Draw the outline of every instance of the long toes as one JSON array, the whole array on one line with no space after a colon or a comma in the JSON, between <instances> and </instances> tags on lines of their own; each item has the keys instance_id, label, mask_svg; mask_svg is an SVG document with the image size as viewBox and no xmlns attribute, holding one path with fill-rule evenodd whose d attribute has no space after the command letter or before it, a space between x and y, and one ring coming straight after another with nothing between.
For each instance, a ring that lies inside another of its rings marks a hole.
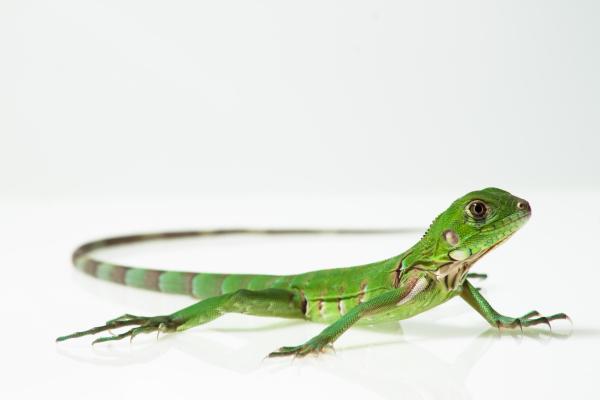
<instances>
[{"instance_id":1,"label":"long toes","mask_svg":"<svg viewBox=\"0 0 600 400\"><path fill-rule=\"evenodd\" d=\"M292 356L303 357L308 355L312 353L318 353L323 350L324 346L301 345L299 346L281 347L276 351L269 354L268 357L277 357Z\"/></svg>"},{"instance_id":2,"label":"long toes","mask_svg":"<svg viewBox=\"0 0 600 400\"><path fill-rule=\"evenodd\" d=\"M542 316L542 317L527 320L525 323L526 326L532 326L536 325L543 324L547 325L550 330L552 329L549 318L545 317Z\"/></svg>"},{"instance_id":3,"label":"long toes","mask_svg":"<svg viewBox=\"0 0 600 400\"><path fill-rule=\"evenodd\" d=\"M147 333L155 331L171 331L176 329L182 323L179 321L173 321L170 316L141 317L130 314L125 314L109 321L104 325L92 328L88 330L75 333L57 338L56 341L62 341L78 337L89 335L93 335L101 332L108 331L112 336L102 337L95 340L92 344L113 340L119 340L128 337L132 338L141 333ZM112 334L111 330L126 326L137 326L124 333L116 335Z\"/></svg>"},{"instance_id":4,"label":"long toes","mask_svg":"<svg viewBox=\"0 0 600 400\"><path fill-rule=\"evenodd\" d=\"M550 321L562 319L567 320L571 323L572 323L571 319L570 318L567 314L563 313L559 313L551 316L547 317Z\"/></svg>"},{"instance_id":5,"label":"long toes","mask_svg":"<svg viewBox=\"0 0 600 400\"><path fill-rule=\"evenodd\" d=\"M101 337L96 339L92 342L92 345L99 343L110 341L121 340L132 335L137 328L133 328L128 331L118 335Z\"/></svg>"},{"instance_id":6,"label":"long toes","mask_svg":"<svg viewBox=\"0 0 600 400\"><path fill-rule=\"evenodd\" d=\"M483 280L487 279L488 275L484 273L468 273L467 276L467 278L479 279Z\"/></svg>"},{"instance_id":7,"label":"long toes","mask_svg":"<svg viewBox=\"0 0 600 400\"><path fill-rule=\"evenodd\" d=\"M508 318L498 320L495 324L499 331L503 328L519 328L523 333L523 327L529 327L542 324L546 324L551 331L552 329L551 321L558 320L567 320L572 323L570 318L566 314L562 313L555 314L550 316L540 316L539 312L535 311L532 311L519 318L512 319Z\"/></svg>"},{"instance_id":8,"label":"long toes","mask_svg":"<svg viewBox=\"0 0 600 400\"><path fill-rule=\"evenodd\" d=\"M58 342L79 337L89 335L91 335L112 329L135 324L135 322L129 321L119 321L111 324L107 324L100 326L94 327L88 330L77 332L64 336L59 337L55 340Z\"/></svg>"},{"instance_id":9,"label":"long toes","mask_svg":"<svg viewBox=\"0 0 600 400\"><path fill-rule=\"evenodd\" d=\"M92 344L115 340L120 340L129 337L131 343L135 337L142 333L148 333L152 332L157 331L159 326L155 324L150 324L141 326L133 328L128 331L121 334L115 335L108 337L102 337L97 339L92 342Z\"/></svg>"},{"instance_id":10,"label":"long toes","mask_svg":"<svg viewBox=\"0 0 600 400\"><path fill-rule=\"evenodd\" d=\"M133 341L134 337L135 337L141 333L149 333L159 329L156 328L158 327L148 326L141 326L143 327L138 327L131 330L130 341L131 342Z\"/></svg>"},{"instance_id":11,"label":"long toes","mask_svg":"<svg viewBox=\"0 0 600 400\"><path fill-rule=\"evenodd\" d=\"M100 332L102 327L97 327L84 331L77 332L67 335L61 336L57 338L56 337L56 342L59 342L79 337L87 335L91 335L97 332ZM108 327L107 330L109 329Z\"/></svg>"},{"instance_id":12,"label":"long toes","mask_svg":"<svg viewBox=\"0 0 600 400\"><path fill-rule=\"evenodd\" d=\"M298 351L299 347L300 346L284 346L273 352L269 353L268 357L281 357L293 355Z\"/></svg>"},{"instance_id":13,"label":"long toes","mask_svg":"<svg viewBox=\"0 0 600 400\"><path fill-rule=\"evenodd\" d=\"M536 310L534 310L520 317L519 319L524 320L531 319L529 318L540 316L540 313Z\"/></svg>"},{"instance_id":14,"label":"long toes","mask_svg":"<svg viewBox=\"0 0 600 400\"><path fill-rule=\"evenodd\" d=\"M311 354L318 355L334 348L331 344L312 343L303 345L298 351L297 354L299 356L305 356Z\"/></svg>"},{"instance_id":15,"label":"long toes","mask_svg":"<svg viewBox=\"0 0 600 400\"><path fill-rule=\"evenodd\" d=\"M299 357L303 357L315 351L315 350L313 347L309 346L302 346L296 353Z\"/></svg>"},{"instance_id":16,"label":"long toes","mask_svg":"<svg viewBox=\"0 0 600 400\"><path fill-rule=\"evenodd\" d=\"M136 319L134 320L138 320L142 318L142 317L137 316L130 314L124 314L116 318L110 320L106 323L107 325L112 324L117 322L130 321Z\"/></svg>"},{"instance_id":17,"label":"long toes","mask_svg":"<svg viewBox=\"0 0 600 400\"><path fill-rule=\"evenodd\" d=\"M544 316L526 321L526 326L531 326L541 324L545 324L550 328L548 329L552 330L551 321L558 320L567 320L572 323L571 320L566 314L562 313L558 313L547 317Z\"/></svg>"},{"instance_id":18,"label":"long toes","mask_svg":"<svg viewBox=\"0 0 600 400\"><path fill-rule=\"evenodd\" d=\"M572 321L569 316L564 313L559 313L552 315L545 318L548 320L548 325L551 326L550 323L550 321L561 320L567 320L572 326Z\"/></svg>"}]
</instances>

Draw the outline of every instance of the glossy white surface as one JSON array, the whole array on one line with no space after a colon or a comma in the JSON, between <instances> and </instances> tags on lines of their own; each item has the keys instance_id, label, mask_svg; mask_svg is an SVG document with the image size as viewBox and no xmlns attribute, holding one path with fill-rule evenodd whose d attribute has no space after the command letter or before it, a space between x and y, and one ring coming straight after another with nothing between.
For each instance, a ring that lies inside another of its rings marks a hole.
<instances>
[{"instance_id":1,"label":"glossy white surface","mask_svg":"<svg viewBox=\"0 0 600 400\"><path fill-rule=\"evenodd\" d=\"M3 382L0 390L6 398L37 398L41 396L96 399L125 398L230 398L261 395L266 399L286 398L299 399L331 397L348 398L468 399L473 398L502 399L517 394L519 398L593 398L600 340L596 293L600 273L593 255L600 221L585 205L598 204L598 194L520 194L532 202L534 215L528 225L503 246L481 260L474 270L491 274L481 285L493 305L505 314L518 315L535 308L544 313L567 312L575 324L557 323L551 336L545 327L514 335L488 330L483 319L458 298L402 324L351 330L336 343L337 353L316 358L264 360L264 356L279 346L301 343L322 329L322 325L232 314L206 326L176 335L138 337L131 345L128 341L91 347L89 338L54 344L54 337L91 326L126 312L151 315L170 312L191 302L188 298L147 292L96 281L75 271L68 262L71 249L82 241L106 235L156 229L227 226L359 226L424 225L455 196L449 194L420 198L247 198L242 201L197 199L193 200L103 199L72 201L47 200L43 203L4 202L0 212L3 278L2 301ZM249 238L235 237L122 247L103 254L108 259L151 266L179 266L194 270L286 273L302 271L312 267L344 265L366 262L400 252L419 238L418 234L385 237Z\"/></svg>"}]
</instances>

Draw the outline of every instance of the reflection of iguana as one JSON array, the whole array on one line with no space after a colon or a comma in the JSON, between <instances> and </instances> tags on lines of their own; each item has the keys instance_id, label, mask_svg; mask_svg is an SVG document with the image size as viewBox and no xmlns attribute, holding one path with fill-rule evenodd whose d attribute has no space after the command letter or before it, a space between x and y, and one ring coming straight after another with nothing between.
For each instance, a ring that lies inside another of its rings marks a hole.
<instances>
[{"instance_id":1,"label":"reflection of iguana","mask_svg":"<svg viewBox=\"0 0 600 400\"><path fill-rule=\"evenodd\" d=\"M406 319L438 305L458 294L493 326L513 328L534 325L568 317L562 313L542 318L535 310L517 318L508 317L497 313L467 279L471 266L489 251L504 241L525 224L532 213L528 202L500 189L488 188L469 193L452 203L449 208L436 218L421 240L404 253L382 261L360 266L322 270L295 275L220 274L164 271L129 267L98 261L90 256L90 251L109 246L158 239L237 233L313 233L326 231L292 230L257 231L249 230L194 231L120 237L87 243L75 251L73 260L78 269L99 278L132 286L194 296L203 300L169 315L145 317L126 314L98 327L58 338L59 341L127 326L134 327L123 334L98 338L94 343L120 339L154 331L175 332L203 324L229 312L266 316L303 319L331 324L320 333L300 346L282 347L270 356L301 355L321 351L328 347L343 333L354 324Z\"/></svg>"}]
</instances>

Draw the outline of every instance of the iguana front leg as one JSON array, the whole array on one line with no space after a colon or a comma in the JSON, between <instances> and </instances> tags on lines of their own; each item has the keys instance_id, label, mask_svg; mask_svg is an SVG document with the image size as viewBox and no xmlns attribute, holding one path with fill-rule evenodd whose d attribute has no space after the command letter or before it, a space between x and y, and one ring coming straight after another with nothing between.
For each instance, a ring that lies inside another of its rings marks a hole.
<instances>
[{"instance_id":1,"label":"iguana front leg","mask_svg":"<svg viewBox=\"0 0 600 400\"><path fill-rule=\"evenodd\" d=\"M561 319L570 319L566 314L560 313L549 316L542 316L536 311L532 311L522 316L517 318L505 316L497 312L471 283L466 279L460 294L463 299L490 323L491 326L501 328L511 328L531 326L541 324L545 324L551 327L549 321Z\"/></svg>"},{"instance_id":2,"label":"iguana front leg","mask_svg":"<svg viewBox=\"0 0 600 400\"><path fill-rule=\"evenodd\" d=\"M363 303L359 304L326 328L318 335L312 338L304 344L297 346L285 346L269 354L269 357L276 357L293 355L304 356L310 353L318 353L323 351L324 349L332 347L332 343L348 329L363 317L385 311L391 308L409 305L415 298L419 294L425 290L428 285L427 279L423 277L416 277L406 283L403 287L386 292Z\"/></svg>"}]
</instances>

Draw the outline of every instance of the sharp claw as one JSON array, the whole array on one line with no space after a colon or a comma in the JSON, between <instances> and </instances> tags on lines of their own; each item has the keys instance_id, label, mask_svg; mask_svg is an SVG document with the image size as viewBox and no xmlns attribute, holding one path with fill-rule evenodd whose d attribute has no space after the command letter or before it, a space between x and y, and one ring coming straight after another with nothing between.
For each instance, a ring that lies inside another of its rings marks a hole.
<instances>
[{"instance_id":1,"label":"sharp claw","mask_svg":"<svg viewBox=\"0 0 600 400\"><path fill-rule=\"evenodd\" d=\"M543 323L544 323L548 326L550 331L552 331L552 326L549 319L545 317L539 317L541 318Z\"/></svg>"},{"instance_id":2,"label":"sharp claw","mask_svg":"<svg viewBox=\"0 0 600 400\"><path fill-rule=\"evenodd\" d=\"M331 344L327 344L325 348L329 351L331 351L335 354L337 354L337 353L334 346Z\"/></svg>"},{"instance_id":3,"label":"sharp claw","mask_svg":"<svg viewBox=\"0 0 600 400\"><path fill-rule=\"evenodd\" d=\"M132 343L133 339L140 333L144 331L142 328L135 328L131 331L130 338L130 343Z\"/></svg>"},{"instance_id":4,"label":"sharp claw","mask_svg":"<svg viewBox=\"0 0 600 400\"><path fill-rule=\"evenodd\" d=\"M543 316L533 320L530 320L530 323L527 325L531 326L543 323L547 325L550 331L552 331L552 327L548 318Z\"/></svg>"},{"instance_id":5,"label":"sharp claw","mask_svg":"<svg viewBox=\"0 0 600 400\"><path fill-rule=\"evenodd\" d=\"M522 323L520 319L516 319L515 321L516 325L520 328L521 334L522 336L523 334L523 327Z\"/></svg>"}]
</instances>

